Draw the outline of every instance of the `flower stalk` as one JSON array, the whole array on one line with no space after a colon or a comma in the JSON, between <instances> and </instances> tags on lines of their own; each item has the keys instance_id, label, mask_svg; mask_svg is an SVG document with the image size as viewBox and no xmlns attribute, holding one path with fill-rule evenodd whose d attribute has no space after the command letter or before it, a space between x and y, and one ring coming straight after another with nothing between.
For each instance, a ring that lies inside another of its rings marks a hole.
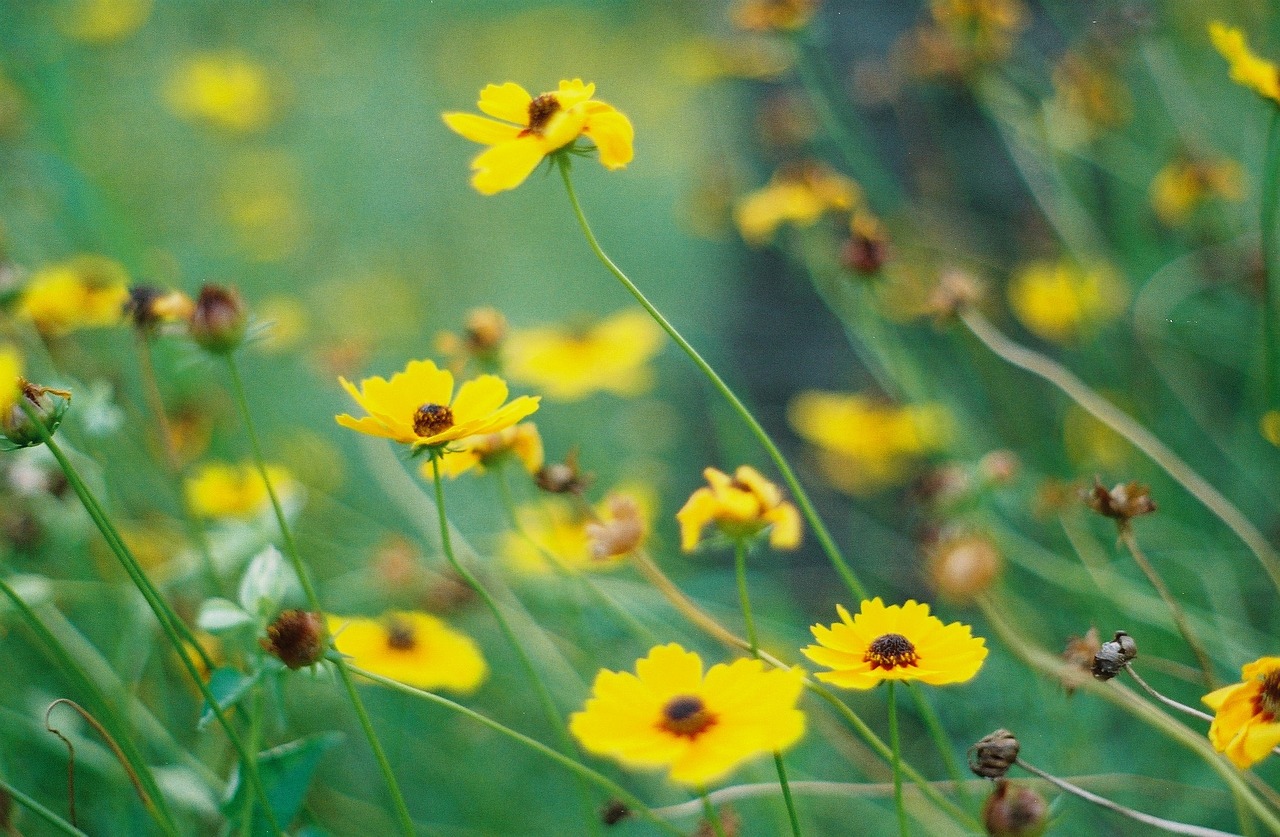
<instances>
[{"instance_id":1,"label":"flower stalk","mask_svg":"<svg viewBox=\"0 0 1280 837\"><path fill-rule=\"evenodd\" d=\"M909 827L903 799L900 736L897 712L896 683L891 680L887 682L888 688L887 692L888 720L893 773L894 803L900 837L906 837L909 833Z\"/></svg>"}]
</instances>

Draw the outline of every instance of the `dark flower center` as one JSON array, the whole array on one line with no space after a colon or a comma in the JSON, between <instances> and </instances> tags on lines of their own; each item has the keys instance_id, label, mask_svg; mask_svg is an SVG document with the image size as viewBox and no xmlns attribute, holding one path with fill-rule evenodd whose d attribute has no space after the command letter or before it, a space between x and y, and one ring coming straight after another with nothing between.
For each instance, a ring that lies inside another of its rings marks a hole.
<instances>
[{"instance_id":1,"label":"dark flower center","mask_svg":"<svg viewBox=\"0 0 1280 837\"><path fill-rule=\"evenodd\" d=\"M1259 693L1255 699L1255 714L1259 715L1264 722L1273 722L1280 714L1280 670L1275 670L1264 676Z\"/></svg>"},{"instance_id":2,"label":"dark flower center","mask_svg":"<svg viewBox=\"0 0 1280 837\"><path fill-rule=\"evenodd\" d=\"M414 430L417 435L424 437L434 436L451 428L454 424L454 417L449 406L431 403L420 406L415 413L413 421Z\"/></svg>"},{"instance_id":3,"label":"dark flower center","mask_svg":"<svg viewBox=\"0 0 1280 837\"><path fill-rule=\"evenodd\" d=\"M876 638L869 646L864 660L871 663L872 670L879 668L891 670L897 667L918 666L918 657L914 646L905 636L895 633L889 633Z\"/></svg>"},{"instance_id":4,"label":"dark flower center","mask_svg":"<svg viewBox=\"0 0 1280 837\"><path fill-rule=\"evenodd\" d=\"M525 132L540 135L552 116L561 109L561 105L554 94L547 93L534 98L528 106L528 125Z\"/></svg>"},{"instance_id":5,"label":"dark flower center","mask_svg":"<svg viewBox=\"0 0 1280 837\"><path fill-rule=\"evenodd\" d=\"M692 739L704 732L716 723L716 719L698 696L678 696L673 698L663 707L661 728L675 735Z\"/></svg>"},{"instance_id":6,"label":"dark flower center","mask_svg":"<svg viewBox=\"0 0 1280 837\"><path fill-rule=\"evenodd\" d=\"M400 651L411 651L417 646L417 639L411 626L399 620L393 620L387 626L388 635L387 644L389 648Z\"/></svg>"}]
</instances>

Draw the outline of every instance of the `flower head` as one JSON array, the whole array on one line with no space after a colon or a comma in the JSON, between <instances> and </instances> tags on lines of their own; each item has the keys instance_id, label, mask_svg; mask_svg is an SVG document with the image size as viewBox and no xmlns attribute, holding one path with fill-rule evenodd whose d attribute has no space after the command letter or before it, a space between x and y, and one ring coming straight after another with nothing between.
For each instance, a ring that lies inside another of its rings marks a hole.
<instances>
[{"instance_id":1,"label":"flower head","mask_svg":"<svg viewBox=\"0 0 1280 837\"><path fill-rule=\"evenodd\" d=\"M111 259L94 255L86 255L44 267L35 272L23 290L19 303L19 311L35 323L36 327L45 334L58 336L76 329L117 325L123 320L125 303L129 300L128 275L119 263Z\"/></svg>"},{"instance_id":2,"label":"flower head","mask_svg":"<svg viewBox=\"0 0 1280 837\"><path fill-rule=\"evenodd\" d=\"M389 380L376 376L362 380L359 390L343 377L339 379L343 387L368 415L358 419L345 413L335 418L340 425L371 435L411 445L416 449L423 447L442 449L449 443L472 436L495 433L513 425L537 410L539 397L521 396L504 405L508 395L507 383L495 375L482 375L466 382L454 392L454 378L449 371L437 368L433 360L410 361L404 371L394 374Z\"/></svg>"},{"instance_id":3,"label":"flower head","mask_svg":"<svg viewBox=\"0 0 1280 837\"><path fill-rule=\"evenodd\" d=\"M634 131L628 118L612 106L594 99L595 85L577 80L561 81L557 90L533 96L517 84L488 85L481 92L477 107L491 119L467 113L447 113L442 116L449 127L465 138L490 147L472 161L472 186L482 194L490 195L519 186L544 158L586 136L595 144L601 163L610 170L622 169L632 160Z\"/></svg>"},{"instance_id":4,"label":"flower head","mask_svg":"<svg viewBox=\"0 0 1280 837\"><path fill-rule=\"evenodd\" d=\"M487 677L488 668L477 644L468 636L451 628L439 618L420 612L394 612L377 619L328 616L328 625L338 651L351 658L354 665L397 681L423 689L445 688L464 693L475 691Z\"/></svg>"},{"instance_id":5,"label":"flower head","mask_svg":"<svg viewBox=\"0 0 1280 837\"><path fill-rule=\"evenodd\" d=\"M515 569L532 574L546 574L554 568L550 560L571 571L611 569L621 565L623 559L642 542L648 532L656 501L651 491L642 487L629 487L613 491L596 506L592 515L585 515L574 505L559 497L548 498L539 504L523 506L516 511L520 532L508 532L503 539L502 554Z\"/></svg>"},{"instance_id":6,"label":"flower head","mask_svg":"<svg viewBox=\"0 0 1280 837\"><path fill-rule=\"evenodd\" d=\"M1230 76L1233 81L1253 90L1264 97L1280 103L1280 70L1275 63L1262 58L1251 51L1241 29L1227 26L1219 21L1212 21L1207 28L1214 47L1230 64Z\"/></svg>"},{"instance_id":7,"label":"flower head","mask_svg":"<svg viewBox=\"0 0 1280 837\"><path fill-rule=\"evenodd\" d=\"M17 349L10 344L0 344L0 415L5 415L16 405L20 396L20 384L22 373L22 358Z\"/></svg>"},{"instance_id":8,"label":"flower head","mask_svg":"<svg viewBox=\"0 0 1280 837\"><path fill-rule=\"evenodd\" d=\"M1042 338L1058 342L1071 342L1095 327L1113 319L1121 313L1127 300L1127 292L1120 278L1109 265L1097 264L1085 267L1065 260L1054 262L1041 261L1028 264L1014 277L1008 288L1009 301L1014 313L1026 328Z\"/></svg>"},{"instance_id":9,"label":"flower head","mask_svg":"<svg viewBox=\"0 0 1280 837\"><path fill-rule=\"evenodd\" d=\"M610 392L624 396L637 395L653 387L653 373L648 364L662 347L662 329L645 313L638 310L623 310L584 327L544 327L518 330L508 338L505 348L505 367L512 378L535 387L549 398L567 401L579 400L595 392Z\"/></svg>"},{"instance_id":10,"label":"flower head","mask_svg":"<svg viewBox=\"0 0 1280 837\"><path fill-rule=\"evenodd\" d=\"M1238 203L1244 196L1243 186L1244 178L1242 167L1237 162L1227 159L1210 160L1187 158L1180 158L1169 163L1156 174L1149 187L1150 202L1159 220L1167 226L1176 226L1186 223L1200 207L1217 198Z\"/></svg>"},{"instance_id":11,"label":"flower head","mask_svg":"<svg viewBox=\"0 0 1280 837\"><path fill-rule=\"evenodd\" d=\"M1280 657L1263 657L1242 667L1243 682L1227 686L1205 695L1201 700L1216 712L1208 734L1213 747L1228 757L1238 768L1245 769L1265 758L1280 741Z\"/></svg>"},{"instance_id":12,"label":"flower head","mask_svg":"<svg viewBox=\"0 0 1280 837\"><path fill-rule=\"evenodd\" d=\"M166 92L169 105L176 114L189 119L204 121L219 128L238 133L251 132L265 125L271 119L272 101L267 75L262 66L246 56L233 52L211 52L192 57L171 79Z\"/></svg>"},{"instance_id":13,"label":"flower head","mask_svg":"<svg viewBox=\"0 0 1280 837\"><path fill-rule=\"evenodd\" d=\"M213 462L202 465L186 482L186 498L193 513L200 517L212 518L253 516L265 509L269 501L267 487L257 467L253 463L230 464ZM294 478L281 466L268 464L266 468L272 486L279 496L291 492Z\"/></svg>"},{"instance_id":14,"label":"flower head","mask_svg":"<svg viewBox=\"0 0 1280 837\"><path fill-rule=\"evenodd\" d=\"M819 164L807 164L778 170L766 186L743 197L735 208L734 219L744 239L750 244L758 246L768 243L780 226L788 223L800 227L813 226L826 213L834 211L851 211L861 200L861 190L855 182Z\"/></svg>"},{"instance_id":15,"label":"flower head","mask_svg":"<svg viewBox=\"0 0 1280 837\"><path fill-rule=\"evenodd\" d=\"M701 658L674 643L655 647L636 664L636 673L600 671L584 709L570 716L569 729L586 750L636 767L669 768L671 781L701 787L720 778L752 757L788 748L802 737L806 720L796 705L804 684L799 669L765 671L761 660L747 659L713 666L704 674Z\"/></svg>"},{"instance_id":16,"label":"flower head","mask_svg":"<svg viewBox=\"0 0 1280 837\"><path fill-rule=\"evenodd\" d=\"M481 473L509 456L514 456L530 475L535 474L543 465L544 451L541 437L535 424L531 422L522 422L493 433L467 437L456 442L450 446L450 455L441 459L440 467L443 475L454 478L470 471ZM430 477L432 465L428 462L423 465L424 476Z\"/></svg>"},{"instance_id":17,"label":"flower head","mask_svg":"<svg viewBox=\"0 0 1280 837\"><path fill-rule=\"evenodd\" d=\"M796 549L801 540L801 524L799 512L793 504L784 500L781 490L750 466L740 466L732 477L714 468L705 468L704 475L710 486L697 489L677 514L681 530L681 547L687 552L696 548L707 525L714 524L730 539L752 538L768 527L770 545L776 549Z\"/></svg>"},{"instance_id":18,"label":"flower head","mask_svg":"<svg viewBox=\"0 0 1280 837\"><path fill-rule=\"evenodd\" d=\"M841 621L830 626L814 625L811 629L818 643L801 650L809 659L833 670L815 674L818 679L846 688L869 689L884 680L916 680L933 685L963 682L975 676L987 654L984 639L971 636L971 627L958 622L945 625L930 613L928 605L909 600L903 605L885 606L878 597L861 603L860 613L852 617L842 605L836 605Z\"/></svg>"}]
</instances>

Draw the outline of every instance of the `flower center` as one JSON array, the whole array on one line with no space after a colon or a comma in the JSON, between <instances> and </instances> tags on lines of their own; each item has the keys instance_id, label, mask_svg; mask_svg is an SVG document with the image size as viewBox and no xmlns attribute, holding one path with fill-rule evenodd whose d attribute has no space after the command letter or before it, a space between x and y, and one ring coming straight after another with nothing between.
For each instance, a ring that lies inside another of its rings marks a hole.
<instances>
[{"instance_id":1,"label":"flower center","mask_svg":"<svg viewBox=\"0 0 1280 837\"><path fill-rule=\"evenodd\" d=\"M417 639L411 626L399 620L392 620L387 627L388 634L387 643L389 648L399 651L412 651L417 645Z\"/></svg>"},{"instance_id":2,"label":"flower center","mask_svg":"<svg viewBox=\"0 0 1280 837\"><path fill-rule=\"evenodd\" d=\"M1255 702L1255 714L1262 716L1265 722L1271 722L1280 716L1280 670L1276 670L1269 673L1263 678L1261 688Z\"/></svg>"},{"instance_id":3,"label":"flower center","mask_svg":"<svg viewBox=\"0 0 1280 837\"><path fill-rule=\"evenodd\" d=\"M528 124L526 132L541 135L546 125L554 114L561 109L561 105L554 94L548 93L537 96L531 101L528 107Z\"/></svg>"},{"instance_id":4,"label":"flower center","mask_svg":"<svg viewBox=\"0 0 1280 837\"><path fill-rule=\"evenodd\" d=\"M914 646L905 636L895 633L889 633L879 637L871 643L863 660L871 663L872 670L879 668L891 670L897 667L918 666L918 657Z\"/></svg>"},{"instance_id":5,"label":"flower center","mask_svg":"<svg viewBox=\"0 0 1280 837\"><path fill-rule=\"evenodd\" d=\"M675 735L692 739L704 732L716 723L716 718L709 712L701 698L694 696L678 696L673 698L663 707L661 728Z\"/></svg>"},{"instance_id":6,"label":"flower center","mask_svg":"<svg viewBox=\"0 0 1280 837\"><path fill-rule=\"evenodd\" d=\"M454 418L451 410L448 406L432 403L428 403L419 407L415 413L413 421L414 432L418 435L424 437L434 436L447 430L454 426Z\"/></svg>"}]
</instances>

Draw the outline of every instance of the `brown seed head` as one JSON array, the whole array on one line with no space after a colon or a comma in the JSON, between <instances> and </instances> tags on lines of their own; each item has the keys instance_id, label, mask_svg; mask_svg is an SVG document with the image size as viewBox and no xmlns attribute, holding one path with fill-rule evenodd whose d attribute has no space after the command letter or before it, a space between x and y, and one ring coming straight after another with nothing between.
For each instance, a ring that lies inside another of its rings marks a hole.
<instances>
[{"instance_id":1,"label":"brown seed head","mask_svg":"<svg viewBox=\"0 0 1280 837\"><path fill-rule=\"evenodd\" d=\"M970 274L957 269L945 271L940 277L938 283L930 295L925 307L939 321L950 319L956 316L959 311L976 303L982 298L984 290L982 283Z\"/></svg>"},{"instance_id":2,"label":"brown seed head","mask_svg":"<svg viewBox=\"0 0 1280 837\"><path fill-rule=\"evenodd\" d=\"M639 505L635 499L623 494L609 495L607 502L609 513L605 521L587 523L585 529L588 539L590 553L593 559L602 560L631 553L643 542L645 534L645 524Z\"/></svg>"},{"instance_id":3,"label":"brown seed head","mask_svg":"<svg viewBox=\"0 0 1280 837\"><path fill-rule=\"evenodd\" d=\"M208 284L202 287L190 316L189 327L192 338L202 347L215 354L227 354L239 347L242 343L247 324L247 310L238 292L232 287Z\"/></svg>"},{"instance_id":4,"label":"brown seed head","mask_svg":"<svg viewBox=\"0 0 1280 837\"><path fill-rule=\"evenodd\" d=\"M534 474L535 482L539 488L550 493L563 494L581 494L592 481L592 475L581 473L578 463L578 455L575 447L566 457L564 463L547 463Z\"/></svg>"},{"instance_id":5,"label":"brown seed head","mask_svg":"<svg viewBox=\"0 0 1280 837\"><path fill-rule=\"evenodd\" d=\"M993 837L1038 837L1046 830L1048 809L1045 801L1036 791L1024 785L1015 785L1002 778L996 780L996 785L992 793L983 806L983 820L987 833Z\"/></svg>"},{"instance_id":6,"label":"brown seed head","mask_svg":"<svg viewBox=\"0 0 1280 837\"><path fill-rule=\"evenodd\" d=\"M1137 656L1138 651L1136 643L1131 636L1124 631L1117 631L1113 640L1103 643L1094 658L1091 668L1091 672L1096 679L1103 681L1109 680L1117 676L1122 669Z\"/></svg>"},{"instance_id":7,"label":"brown seed head","mask_svg":"<svg viewBox=\"0 0 1280 837\"><path fill-rule=\"evenodd\" d=\"M1017 759L1020 745L1014 734L1005 729L1001 728L985 736L972 746L968 752L970 769L974 774L987 778L998 778L1003 776Z\"/></svg>"},{"instance_id":8,"label":"brown seed head","mask_svg":"<svg viewBox=\"0 0 1280 837\"><path fill-rule=\"evenodd\" d=\"M318 663L324 656L327 643L327 631L322 616L314 612L299 610L285 610L267 628L267 636L259 640L261 647L269 653L278 658L289 668L295 670Z\"/></svg>"},{"instance_id":9,"label":"brown seed head","mask_svg":"<svg viewBox=\"0 0 1280 837\"><path fill-rule=\"evenodd\" d=\"M1125 525L1131 518L1157 511L1157 507L1150 495L1149 488L1136 482L1118 484L1108 491L1095 476L1094 486L1082 492L1082 499L1091 509L1102 515L1116 520L1119 525Z\"/></svg>"},{"instance_id":10,"label":"brown seed head","mask_svg":"<svg viewBox=\"0 0 1280 837\"><path fill-rule=\"evenodd\" d=\"M507 322L503 314L491 307L474 308L467 313L465 323L467 346L470 352L477 355L485 355L493 353L499 348L507 333Z\"/></svg>"}]
</instances>

